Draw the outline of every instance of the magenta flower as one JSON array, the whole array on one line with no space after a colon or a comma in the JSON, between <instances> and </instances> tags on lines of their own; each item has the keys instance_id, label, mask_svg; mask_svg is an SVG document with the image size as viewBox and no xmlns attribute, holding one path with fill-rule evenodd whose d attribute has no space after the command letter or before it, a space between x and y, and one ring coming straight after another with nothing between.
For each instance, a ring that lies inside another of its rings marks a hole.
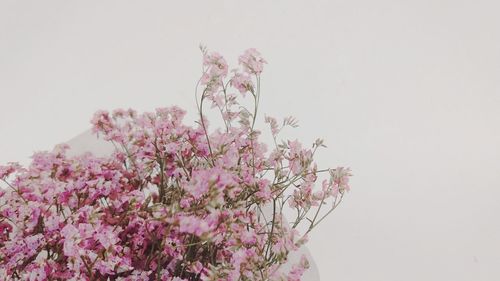
<instances>
[{"instance_id":1,"label":"magenta flower","mask_svg":"<svg viewBox=\"0 0 500 281\"><path fill-rule=\"evenodd\" d=\"M318 169L313 156L323 145L319 139L309 148L297 140L291 141L278 139L283 127L297 127L295 119L289 116L279 123L276 118L265 116L274 141L269 147L260 141L260 131L255 129L260 97L260 81L265 61L255 49L250 49L238 58L241 69L234 70L234 76L228 79L228 66L221 54L204 52L202 77L198 86L198 121L192 126L184 124L185 111L177 107L159 108L152 112L138 114L133 110L97 111L91 121L94 133L116 146L116 151L107 157L99 157L89 154L67 157L68 145L59 145L51 152L40 152L33 155L32 163L26 169L14 163L0 167L0 275L3 280L156 280L174 281L247 280L300 280L309 265L305 256L289 270L282 269L291 254L307 242L309 232L337 207L349 187L350 170L346 168ZM223 127L210 129L203 106L208 102L221 114ZM239 103L237 92L253 96L253 108L248 109ZM296 217L286 220L283 213L285 208L291 208Z\"/></svg>"}]
</instances>

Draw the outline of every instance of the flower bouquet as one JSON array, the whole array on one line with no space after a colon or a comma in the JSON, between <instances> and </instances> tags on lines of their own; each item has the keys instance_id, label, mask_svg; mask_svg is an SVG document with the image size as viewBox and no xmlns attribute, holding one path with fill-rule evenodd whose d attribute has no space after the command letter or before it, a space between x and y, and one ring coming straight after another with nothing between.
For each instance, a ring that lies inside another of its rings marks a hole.
<instances>
[{"instance_id":1,"label":"flower bouquet","mask_svg":"<svg viewBox=\"0 0 500 281\"><path fill-rule=\"evenodd\" d=\"M269 126L273 141L270 150L259 139L260 131L255 128L260 96L260 80L265 61L255 49L248 49L239 59L239 67L228 74L228 65L221 55L203 49L203 73L197 85L196 97L199 119L193 127L183 123L184 111L177 107L161 108L151 113L139 114L132 110L99 111L92 119L93 131L114 147L112 154L104 156L87 153L69 156L69 145L59 145L51 152L36 152L28 168L12 163L0 167L0 277L4 280L158 280L171 281L212 280L300 280L310 266L305 255L290 264L290 257L304 247L309 233L338 206L349 187L350 170L345 168L319 169L313 159L316 152L325 145L319 138L308 149L298 141L280 141L279 134L284 127L297 127L296 119L289 117L280 122L271 117L264 117ZM219 112L224 126L210 130L204 107L208 104ZM239 102L241 96L251 97L253 108L248 109ZM284 214L288 212L295 215L287 220Z\"/></svg>"}]
</instances>

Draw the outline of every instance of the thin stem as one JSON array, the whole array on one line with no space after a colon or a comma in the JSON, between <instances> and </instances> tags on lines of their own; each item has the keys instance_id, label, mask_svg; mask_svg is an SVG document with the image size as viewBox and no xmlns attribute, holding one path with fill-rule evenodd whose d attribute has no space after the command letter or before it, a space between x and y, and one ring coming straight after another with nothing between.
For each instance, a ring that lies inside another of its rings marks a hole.
<instances>
[{"instance_id":1,"label":"thin stem","mask_svg":"<svg viewBox=\"0 0 500 281\"><path fill-rule=\"evenodd\" d=\"M256 120L258 109L260 98L260 76L256 75L257 87L255 94L252 93L254 97L254 105L255 103L253 119L251 129L251 131L253 131Z\"/></svg>"},{"instance_id":2,"label":"thin stem","mask_svg":"<svg viewBox=\"0 0 500 281\"><path fill-rule=\"evenodd\" d=\"M338 202L334 204L330 210L324 215L314 224L313 223L312 228L316 227L320 222L332 212L336 209L336 208L341 202L343 198L343 194L342 192ZM308 233L310 231L309 229Z\"/></svg>"},{"instance_id":3,"label":"thin stem","mask_svg":"<svg viewBox=\"0 0 500 281\"><path fill-rule=\"evenodd\" d=\"M207 142L207 143L209 150L210 156L211 154L211 159L212 165L215 165L215 163L212 149L211 147L209 135L204 121L203 114L203 103L205 96L205 90L204 93L202 95L199 107L200 119L202 127L203 127Z\"/></svg>"}]
</instances>

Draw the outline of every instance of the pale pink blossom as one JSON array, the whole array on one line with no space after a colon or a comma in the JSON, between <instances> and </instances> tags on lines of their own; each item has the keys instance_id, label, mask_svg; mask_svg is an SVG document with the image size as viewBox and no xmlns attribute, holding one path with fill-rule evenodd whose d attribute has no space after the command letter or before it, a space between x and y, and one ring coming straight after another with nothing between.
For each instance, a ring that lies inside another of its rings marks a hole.
<instances>
[{"instance_id":1,"label":"pale pink blossom","mask_svg":"<svg viewBox=\"0 0 500 281\"><path fill-rule=\"evenodd\" d=\"M254 86L253 82L251 78L248 74L244 73L239 73L235 71L230 83L235 88L243 95L248 92L254 92Z\"/></svg>"},{"instance_id":2,"label":"pale pink blossom","mask_svg":"<svg viewBox=\"0 0 500 281\"><path fill-rule=\"evenodd\" d=\"M246 72L250 74L258 74L262 73L264 65L264 64L268 63L262 57L260 53L255 49L254 48L250 48L245 51L244 54L239 57L239 62L243 67Z\"/></svg>"},{"instance_id":3,"label":"pale pink blossom","mask_svg":"<svg viewBox=\"0 0 500 281\"><path fill-rule=\"evenodd\" d=\"M93 130L98 136L115 145L117 151L106 157L97 157L89 153L76 156L67 156L68 145L59 145L49 152L38 152L33 155L31 164L25 168L13 163L0 167L0 275L6 280L160 280L164 281L253 280L300 280L309 264L304 258L289 271L280 268L290 254L307 242L309 233L340 200L349 189L350 170L346 168L319 169L313 159L316 148L324 146L317 140L310 148L297 140L291 141L278 139L280 130L286 126L297 127L296 119L287 116L279 125L275 118L266 116L265 121L270 124L273 139L270 152L262 141L256 116L260 93L260 80L265 61L255 49L248 49L239 59L242 70L235 71L233 77L228 78L228 66L221 54L204 52L202 76L200 82L203 92L198 101L198 119L190 126L183 119L187 112L177 107L156 108L153 112L138 113L131 109L97 112L92 119ZM203 102L211 102L222 118L219 123L211 122L203 110ZM243 94L250 92L254 98L254 108L244 108L237 91ZM299 216L289 224L285 223L283 210L290 207ZM263 215L262 209L274 209L271 215ZM223 124L223 128L212 128L212 124Z\"/></svg>"}]
</instances>

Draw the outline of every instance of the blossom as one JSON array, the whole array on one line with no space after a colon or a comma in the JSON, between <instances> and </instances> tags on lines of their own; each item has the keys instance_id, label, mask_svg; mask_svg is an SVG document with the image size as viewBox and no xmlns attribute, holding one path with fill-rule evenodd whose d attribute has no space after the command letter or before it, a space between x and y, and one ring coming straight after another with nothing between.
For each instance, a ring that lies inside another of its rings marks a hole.
<instances>
[{"instance_id":1,"label":"blossom","mask_svg":"<svg viewBox=\"0 0 500 281\"><path fill-rule=\"evenodd\" d=\"M228 66L224 58L220 54L216 52L206 53L203 58L203 64L206 68L203 75L201 79L201 84L206 86L206 90L208 94L212 94L216 92L222 85L222 81L226 76L228 72Z\"/></svg>"},{"instance_id":2,"label":"blossom","mask_svg":"<svg viewBox=\"0 0 500 281\"><path fill-rule=\"evenodd\" d=\"M176 106L156 108L153 112L138 113L130 108L96 112L91 121L94 133L115 145L116 151L107 157L98 157L89 153L75 156L67 155L68 145L58 145L53 150L35 153L29 166L25 167L12 163L0 167L0 276L7 280L157 280L173 281L230 280L299 280L309 265L305 257L288 271L281 268L290 254L307 242L307 235L325 216L318 211L325 205L335 208L349 187L350 169L341 167L320 170L314 162L314 153L321 143L317 141L309 148L298 140L278 140L278 134L284 126L297 127L295 119L287 116L279 126L275 118L266 115L265 121L270 124L273 141L270 152L262 141L255 122L260 92L258 85L265 61L255 49L249 49L238 59L243 70L238 70L228 79L228 66L221 54L204 52L201 84L204 88L199 101L199 118L193 126L184 121L185 111ZM202 109L203 102L210 102L221 112L223 128L212 128ZM248 109L239 103L238 91L243 95L249 92L255 97L254 108ZM290 206L298 216L291 227L284 221L283 210ZM269 216L264 209L275 210ZM304 234L297 229L307 229Z\"/></svg>"},{"instance_id":3,"label":"blossom","mask_svg":"<svg viewBox=\"0 0 500 281\"><path fill-rule=\"evenodd\" d=\"M29 271L28 276L28 280L31 281L42 281L47 280L47 275L44 268L42 267L37 267Z\"/></svg>"},{"instance_id":4,"label":"blossom","mask_svg":"<svg viewBox=\"0 0 500 281\"><path fill-rule=\"evenodd\" d=\"M254 89L254 85L249 75L245 73L240 73L236 71L234 71L234 75L231 80L231 86L232 86L237 89L240 93L244 95L247 92L252 92L253 94Z\"/></svg>"},{"instance_id":5,"label":"blossom","mask_svg":"<svg viewBox=\"0 0 500 281\"><path fill-rule=\"evenodd\" d=\"M4 166L0 166L0 179L4 179L15 172L22 167L17 163L9 163L8 165Z\"/></svg>"},{"instance_id":6,"label":"blossom","mask_svg":"<svg viewBox=\"0 0 500 281\"><path fill-rule=\"evenodd\" d=\"M251 232L247 230L245 230L241 235L241 241L245 244L253 244L257 242L255 233Z\"/></svg>"},{"instance_id":7,"label":"blossom","mask_svg":"<svg viewBox=\"0 0 500 281\"><path fill-rule=\"evenodd\" d=\"M351 175L351 170L348 168L339 167L333 170L330 170L330 174L331 174L334 185L341 191L349 191L350 188L349 183L349 179Z\"/></svg>"},{"instance_id":8,"label":"blossom","mask_svg":"<svg viewBox=\"0 0 500 281\"><path fill-rule=\"evenodd\" d=\"M245 51L244 54L239 57L239 61L240 65L242 65L245 71L246 72L250 74L256 74L258 75L262 73L264 65L264 64L268 63L261 56L261 54L254 48L250 48Z\"/></svg>"},{"instance_id":9,"label":"blossom","mask_svg":"<svg viewBox=\"0 0 500 281\"><path fill-rule=\"evenodd\" d=\"M63 245L64 255L65 255L69 257L74 257L78 256L78 252L79 248L77 244L79 233L78 229L73 225L71 224L67 224L61 231L61 233L64 238L64 247Z\"/></svg>"},{"instance_id":10,"label":"blossom","mask_svg":"<svg viewBox=\"0 0 500 281\"><path fill-rule=\"evenodd\" d=\"M179 231L182 232L193 234L200 236L205 233L211 230L207 222L202 219L196 217L190 216L186 217L182 217L180 220L179 225Z\"/></svg>"},{"instance_id":11,"label":"blossom","mask_svg":"<svg viewBox=\"0 0 500 281\"><path fill-rule=\"evenodd\" d=\"M306 257L304 255L302 256L301 257L300 262L292 267L292 268L288 274L288 277L287 277L289 281L300 281L301 279L301 277L305 271L305 270L309 268L309 263Z\"/></svg>"},{"instance_id":12,"label":"blossom","mask_svg":"<svg viewBox=\"0 0 500 281\"><path fill-rule=\"evenodd\" d=\"M105 225L103 226L99 226L97 230L96 229L96 233L95 237L99 242L105 249L108 249L118 243L119 239L116 235L112 228L112 227Z\"/></svg>"}]
</instances>

